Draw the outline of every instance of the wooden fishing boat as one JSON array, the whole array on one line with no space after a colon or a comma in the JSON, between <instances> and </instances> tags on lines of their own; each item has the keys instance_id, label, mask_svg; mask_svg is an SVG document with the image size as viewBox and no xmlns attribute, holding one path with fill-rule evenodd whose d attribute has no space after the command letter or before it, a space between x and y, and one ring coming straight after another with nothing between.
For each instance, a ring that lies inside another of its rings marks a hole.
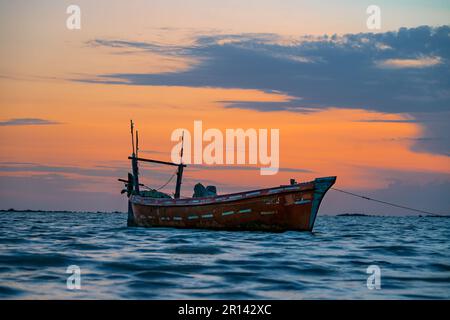
<instances>
[{"instance_id":1,"label":"wooden fishing boat","mask_svg":"<svg viewBox=\"0 0 450 320\"><path fill-rule=\"evenodd\" d=\"M132 163L133 174L128 173L128 180L118 179L126 184L128 199L128 226L190 228L198 228L218 230L256 230L278 232L290 230L305 231L312 231L322 199L326 193L336 181L336 177L325 177L302 183L297 183L292 178L290 184L275 187L222 195L213 195L202 197L180 198L180 194L183 170L187 165L149 159L145 159L137 157L138 147L138 139L134 150L134 139L132 126L133 154L129 158ZM173 197L151 190L151 192L141 191L138 176L138 161L168 165L178 167L176 187Z\"/></svg>"}]
</instances>

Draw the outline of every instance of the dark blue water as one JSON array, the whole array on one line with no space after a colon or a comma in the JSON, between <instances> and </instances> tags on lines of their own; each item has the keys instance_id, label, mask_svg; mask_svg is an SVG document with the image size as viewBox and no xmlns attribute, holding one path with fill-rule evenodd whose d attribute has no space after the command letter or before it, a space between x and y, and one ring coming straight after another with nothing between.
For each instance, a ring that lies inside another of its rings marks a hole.
<instances>
[{"instance_id":1,"label":"dark blue water","mask_svg":"<svg viewBox=\"0 0 450 320\"><path fill-rule=\"evenodd\" d=\"M450 219L423 217L318 217L314 232L288 232L279 234L258 232L227 232L192 230L127 228L125 214L63 213L20 213L0 212L0 298L19 299L103 299L107 298L118 299L310 299L448 299L450 295ZM67 276L66 270L69 265L78 265L81 270L81 290L71 290L66 287ZM370 265L377 265L380 269L381 289L368 290L366 269Z\"/></svg>"}]
</instances>

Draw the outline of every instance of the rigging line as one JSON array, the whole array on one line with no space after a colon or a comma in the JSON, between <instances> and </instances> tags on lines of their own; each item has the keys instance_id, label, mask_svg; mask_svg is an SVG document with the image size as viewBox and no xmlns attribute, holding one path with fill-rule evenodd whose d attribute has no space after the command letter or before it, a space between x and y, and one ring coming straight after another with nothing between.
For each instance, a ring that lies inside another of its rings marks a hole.
<instances>
[{"instance_id":1,"label":"rigging line","mask_svg":"<svg viewBox=\"0 0 450 320\"><path fill-rule=\"evenodd\" d=\"M160 190L169 184L175 176L177 172L176 170L175 172L169 179L166 183L157 189L155 190L158 191Z\"/></svg>"},{"instance_id":2,"label":"rigging line","mask_svg":"<svg viewBox=\"0 0 450 320\"><path fill-rule=\"evenodd\" d=\"M440 215L435 213L418 209L408 207L401 205L380 200L357 194L343 190L335 188L330 188L333 190L340 192L357 197L367 200L376 202L395 207L413 211L432 215Z\"/></svg>"}]
</instances>

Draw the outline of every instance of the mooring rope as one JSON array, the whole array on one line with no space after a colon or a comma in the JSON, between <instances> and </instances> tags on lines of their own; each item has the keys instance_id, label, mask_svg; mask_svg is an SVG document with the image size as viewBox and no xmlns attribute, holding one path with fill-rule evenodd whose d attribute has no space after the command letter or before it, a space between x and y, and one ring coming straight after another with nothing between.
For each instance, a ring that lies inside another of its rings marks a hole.
<instances>
[{"instance_id":1,"label":"mooring rope","mask_svg":"<svg viewBox=\"0 0 450 320\"><path fill-rule=\"evenodd\" d=\"M380 203L394 207L400 208L404 209L421 213L439 216L440 214L435 213L419 209L408 207L401 205L385 201L372 198L366 196L360 195L347 191L335 188L330 188L333 190L343 193L353 196L358 197L363 199Z\"/></svg>"}]
</instances>

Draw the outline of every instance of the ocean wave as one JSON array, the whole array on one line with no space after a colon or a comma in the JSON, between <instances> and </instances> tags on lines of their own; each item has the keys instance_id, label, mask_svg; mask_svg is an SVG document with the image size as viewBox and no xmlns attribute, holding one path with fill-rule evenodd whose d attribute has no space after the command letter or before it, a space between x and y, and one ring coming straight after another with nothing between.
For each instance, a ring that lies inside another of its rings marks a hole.
<instances>
[{"instance_id":1,"label":"ocean wave","mask_svg":"<svg viewBox=\"0 0 450 320\"><path fill-rule=\"evenodd\" d=\"M396 299L448 299L450 284L450 248L447 241L450 230L450 219L430 219L415 217L317 217L315 232L290 232L280 233L189 230L165 228L126 228L126 215L44 213L16 213L0 214L0 298L23 299L47 298L66 299L74 298L145 299L305 299ZM69 291L66 286L67 268L70 264L80 267L83 292ZM381 290L368 290L367 285L367 268L373 265L379 267L381 274Z\"/></svg>"}]
</instances>

